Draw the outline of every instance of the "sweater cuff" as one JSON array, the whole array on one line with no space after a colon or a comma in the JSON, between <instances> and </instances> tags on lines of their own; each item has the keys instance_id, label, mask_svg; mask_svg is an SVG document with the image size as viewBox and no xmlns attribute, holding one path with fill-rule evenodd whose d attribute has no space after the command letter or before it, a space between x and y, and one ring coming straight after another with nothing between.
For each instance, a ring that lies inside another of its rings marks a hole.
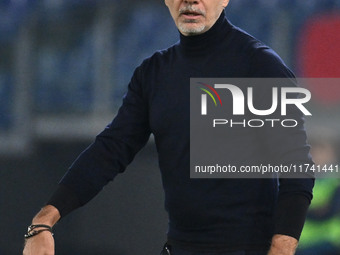
<instances>
[{"instance_id":1,"label":"sweater cuff","mask_svg":"<svg viewBox=\"0 0 340 255\"><path fill-rule=\"evenodd\" d=\"M299 240L304 224L309 206L310 205L310 201L306 196L298 194L293 194L288 196L279 197L277 208L275 216L275 234L279 234L286 235L293 237Z\"/></svg>"},{"instance_id":2,"label":"sweater cuff","mask_svg":"<svg viewBox=\"0 0 340 255\"><path fill-rule=\"evenodd\" d=\"M58 189L53 193L51 197L46 204L47 205L52 205L57 208L62 218L63 217L65 216L69 213L81 206L81 204L75 192L68 188L64 185L59 185Z\"/></svg>"}]
</instances>

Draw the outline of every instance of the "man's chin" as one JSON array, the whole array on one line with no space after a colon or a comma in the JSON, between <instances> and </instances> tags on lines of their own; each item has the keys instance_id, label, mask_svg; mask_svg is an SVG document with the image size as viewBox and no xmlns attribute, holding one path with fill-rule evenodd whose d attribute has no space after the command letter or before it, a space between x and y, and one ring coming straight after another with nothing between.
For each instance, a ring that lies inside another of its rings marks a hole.
<instances>
[{"instance_id":1,"label":"man's chin","mask_svg":"<svg viewBox=\"0 0 340 255\"><path fill-rule=\"evenodd\" d=\"M197 35L201 34L205 32L205 27L204 25L184 24L179 26L179 31L184 35L188 36Z\"/></svg>"}]
</instances>

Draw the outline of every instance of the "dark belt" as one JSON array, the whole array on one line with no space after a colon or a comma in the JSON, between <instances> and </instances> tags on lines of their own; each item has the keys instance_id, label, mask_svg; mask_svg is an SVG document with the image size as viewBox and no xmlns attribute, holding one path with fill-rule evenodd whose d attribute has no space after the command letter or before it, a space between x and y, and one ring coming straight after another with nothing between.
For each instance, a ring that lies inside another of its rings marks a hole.
<instances>
[{"instance_id":1,"label":"dark belt","mask_svg":"<svg viewBox=\"0 0 340 255\"><path fill-rule=\"evenodd\" d=\"M170 246L166 243L163 248L160 254L161 255L171 255L170 248Z\"/></svg>"}]
</instances>

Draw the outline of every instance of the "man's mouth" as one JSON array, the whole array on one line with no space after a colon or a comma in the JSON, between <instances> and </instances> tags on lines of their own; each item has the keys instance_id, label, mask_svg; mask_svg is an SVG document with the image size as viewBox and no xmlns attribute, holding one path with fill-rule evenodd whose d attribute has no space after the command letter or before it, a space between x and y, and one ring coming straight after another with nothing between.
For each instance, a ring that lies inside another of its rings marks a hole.
<instances>
[{"instance_id":1,"label":"man's mouth","mask_svg":"<svg viewBox=\"0 0 340 255\"><path fill-rule=\"evenodd\" d=\"M190 16L197 16L202 15L202 14L198 12L189 11L185 11L181 13L181 15Z\"/></svg>"},{"instance_id":2,"label":"man's mouth","mask_svg":"<svg viewBox=\"0 0 340 255\"><path fill-rule=\"evenodd\" d=\"M200 16L204 16L204 12L198 9L191 7L187 7L180 9L180 16L183 16L184 18L191 19L196 18Z\"/></svg>"}]
</instances>

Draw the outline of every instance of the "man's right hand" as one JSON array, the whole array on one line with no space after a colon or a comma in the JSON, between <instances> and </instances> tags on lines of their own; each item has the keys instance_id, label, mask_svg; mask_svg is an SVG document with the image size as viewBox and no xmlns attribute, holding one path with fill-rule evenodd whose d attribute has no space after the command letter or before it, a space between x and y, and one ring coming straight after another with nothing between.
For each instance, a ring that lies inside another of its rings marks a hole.
<instances>
[{"instance_id":1,"label":"man's right hand","mask_svg":"<svg viewBox=\"0 0 340 255\"><path fill-rule=\"evenodd\" d=\"M25 246L23 251L23 255L53 255L55 254L54 243L54 239L51 233L47 231L46 231L39 233L39 234L28 239L26 239Z\"/></svg>"},{"instance_id":2,"label":"man's right hand","mask_svg":"<svg viewBox=\"0 0 340 255\"><path fill-rule=\"evenodd\" d=\"M48 231L44 231L34 236L26 239L24 248L23 255L55 255L55 247L53 235ZM42 224L50 226L54 226L61 217L59 211L53 206L47 205L33 218L32 223L34 225ZM39 228L35 229L39 231Z\"/></svg>"}]
</instances>

